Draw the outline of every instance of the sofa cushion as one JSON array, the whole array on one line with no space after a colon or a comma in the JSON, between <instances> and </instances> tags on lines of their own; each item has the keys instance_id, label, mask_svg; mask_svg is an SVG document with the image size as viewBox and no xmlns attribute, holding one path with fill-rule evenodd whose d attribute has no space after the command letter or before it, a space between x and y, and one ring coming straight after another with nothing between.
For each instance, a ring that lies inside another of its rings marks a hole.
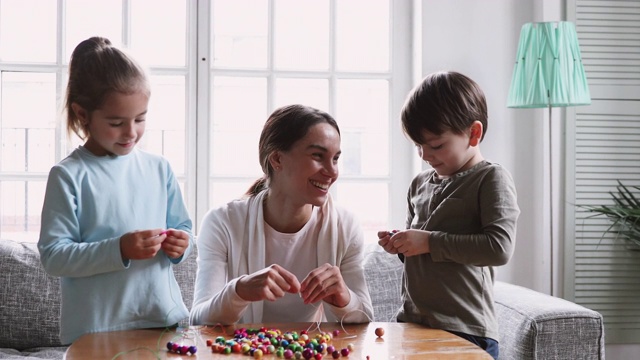
<instances>
[{"instance_id":1,"label":"sofa cushion","mask_svg":"<svg viewBox=\"0 0 640 360\"><path fill-rule=\"evenodd\" d=\"M40 262L36 243L20 243L9 240L0 240L0 283L4 289L0 294L0 348L12 348L20 350L28 348L56 346L60 346L59 335L60 294L59 279L48 275L44 270Z\"/></svg>"},{"instance_id":2,"label":"sofa cushion","mask_svg":"<svg viewBox=\"0 0 640 360\"><path fill-rule=\"evenodd\" d=\"M499 342L501 358L518 360L541 359L604 359L604 327L602 315L594 311L569 301L537 292L523 287L498 281L494 287L497 320L500 326L500 335Z\"/></svg>"},{"instance_id":3,"label":"sofa cushion","mask_svg":"<svg viewBox=\"0 0 640 360\"><path fill-rule=\"evenodd\" d=\"M403 264L396 255L392 255L386 252L378 245L368 245L365 249L364 268L367 285L372 301L374 313L374 321L379 322L395 322L397 314L402 305L401 292L401 287L403 268Z\"/></svg>"},{"instance_id":4,"label":"sofa cushion","mask_svg":"<svg viewBox=\"0 0 640 360\"><path fill-rule=\"evenodd\" d=\"M21 351L13 349L6 349L0 348L0 359L7 360L39 360L43 359L52 360L62 360L68 347L66 345L61 347L56 347L36 348L28 349Z\"/></svg>"}]
</instances>

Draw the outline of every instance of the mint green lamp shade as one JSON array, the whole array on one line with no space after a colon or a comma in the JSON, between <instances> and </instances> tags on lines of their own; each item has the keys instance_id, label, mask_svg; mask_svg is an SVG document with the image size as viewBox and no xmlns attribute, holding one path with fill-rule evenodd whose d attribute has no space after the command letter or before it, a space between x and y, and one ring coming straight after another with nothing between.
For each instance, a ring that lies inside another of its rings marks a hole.
<instances>
[{"instance_id":1,"label":"mint green lamp shade","mask_svg":"<svg viewBox=\"0 0 640 360\"><path fill-rule=\"evenodd\" d=\"M591 101L588 85L583 65L577 36L574 24L570 22L543 22L539 23L528 23L522 26L514 70L507 103L508 108L528 108L557 107L581 105L589 105Z\"/></svg>"}]
</instances>

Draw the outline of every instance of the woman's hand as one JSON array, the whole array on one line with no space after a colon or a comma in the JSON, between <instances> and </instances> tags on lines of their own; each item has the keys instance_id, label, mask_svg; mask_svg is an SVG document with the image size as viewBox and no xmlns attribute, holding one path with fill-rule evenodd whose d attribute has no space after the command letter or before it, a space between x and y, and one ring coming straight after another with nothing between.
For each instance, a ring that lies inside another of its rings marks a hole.
<instances>
[{"instance_id":1,"label":"woman's hand","mask_svg":"<svg viewBox=\"0 0 640 360\"><path fill-rule=\"evenodd\" d=\"M170 259L176 259L183 255L189 245L189 235L186 231L171 229L165 230L166 237L162 244L161 248Z\"/></svg>"},{"instance_id":2,"label":"woman's hand","mask_svg":"<svg viewBox=\"0 0 640 360\"><path fill-rule=\"evenodd\" d=\"M241 277L236 284L236 292L240 297L246 301L253 301L268 300L273 301L284 296L286 292L294 294L300 292L300 284L297 278L291 273L277 264L275 264L249 275Z\"/></svg>"},{"instance_id":3,"label":"woman's hand","mask_svg":"<svg viewBox=\"0 0 640 360\"><path fill-rule=\"evenodd\" d=\"M338 266L333 266L327 263L311 271L302 282L300 290L301 296L305 304L313 303L322 300L336 307L343 307L349 304L350 300L350 292L344 281Z\"/></svg>"}]
</instances>

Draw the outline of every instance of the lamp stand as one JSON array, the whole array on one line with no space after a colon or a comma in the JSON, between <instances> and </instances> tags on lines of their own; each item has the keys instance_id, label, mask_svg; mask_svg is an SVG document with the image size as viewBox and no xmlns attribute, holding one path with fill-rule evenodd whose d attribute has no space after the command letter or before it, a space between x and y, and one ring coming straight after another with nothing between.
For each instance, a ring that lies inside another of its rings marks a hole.
<instances>
[{"instance_id":1,"label":"lamp stand","mask_svg":"<svg viewBox=\"0 0 640 360\"><path fill-rule=\"evenodd\" d=\"M553 225L554 221L553 214L553 184L552 145L552 139L553 141L552 132L552 107L550 102L548 108L549 130L549 198L549 213L550 257L550 295L554 296L554 236Z\"/></svg>"}]
</instances>

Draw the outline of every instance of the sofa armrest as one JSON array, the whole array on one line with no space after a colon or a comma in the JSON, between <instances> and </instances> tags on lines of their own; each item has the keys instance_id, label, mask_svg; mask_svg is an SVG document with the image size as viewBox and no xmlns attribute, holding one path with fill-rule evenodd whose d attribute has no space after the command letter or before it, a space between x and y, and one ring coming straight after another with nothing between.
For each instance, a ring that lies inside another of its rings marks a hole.
<instances>
[{"instance_id":1,"label":"sofa armrest","mask_svg":"<svg viewBox=\"0 0 640 360\"><path fill-rule=\"evenodd\" d=\"M11 348L19 350L37 347L61 346L59 338L59 317L61 300L59 278L48 275L40 263L40 257L36 243L21 243L2 239L0 243L0 283L3 287L0 293L0 348Z\"/></svg>"},{"instance_id":2,"label":"sofa armrest","mask_svg":"<svg viewBox=\"0 0 640 360\"><path fill-rule=\"evenodd\" d=\"M604 359L604 329L603 318L601 314L569 301L537 292L526 288L498 281L494 287L496 314L500 329L499 345L500 349L500 357L506 359Z\"/></svg>"}]
</instances>

